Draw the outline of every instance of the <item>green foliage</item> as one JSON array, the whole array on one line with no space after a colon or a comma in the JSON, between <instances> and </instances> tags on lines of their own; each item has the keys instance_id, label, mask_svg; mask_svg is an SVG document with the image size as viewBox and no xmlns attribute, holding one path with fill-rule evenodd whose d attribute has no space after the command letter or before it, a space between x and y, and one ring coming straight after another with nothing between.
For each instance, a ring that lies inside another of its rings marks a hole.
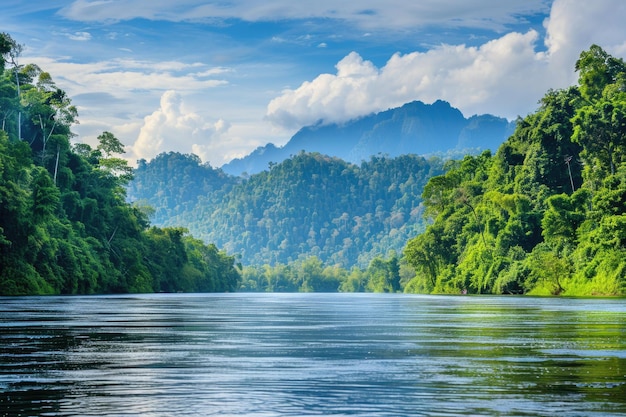
<instances>
[{"instance_id":1,"label":"green foliage","mask_svg":"<svg viewBox=\"0 0 626 417\"><path fill-rule=\"evenodd\" d=\"M128 200L155 209L150 218L154 224L164 226L174 226L184 223L174 220L180 215L194 208L200 198L206 199L210 201L221 198L223 188L231 186L235 183L235 179L226 175L221 170L213 169L209 164L202 164L200 158L195 155L171 152L160 154L148 163L140 159L134 173L134 178L127 186ZM192 224L186 224L188 228L193 229Z\"/></svg>"},{"instance_id":2,"label":"green foliage","mask_svg":"<svg viewBox=\"0 0 626 417\"><path fill-rule=\"evenodd\" d=\"M579 72L579 83L581 92L584 98L589 101L593 101L598 100L607 86L616 82L621 74L626 73L626 66L623 60L611 56L599 46L594 44L587 51L583 51L580 56L575 65L575 69Z\"/></svg>"},{"instance_id":3,"label":"green foliage","mask_svg":"<svg viewBox=\"0 0 626 417\"><path fill-rule=\"evenodd\" d=\"M99 144L96 149L101 152L108 158L115 154L121 154L125 153L124 146L111 132L106 131L97 137Z\"/></svg>"},{"instance_id":4,"label":"green foliage","mask_svg":"<svg viewBox=\"0 0 626 417\"><path fill-rule=\"evenodd\" d=\"M552 196L547 199L547 203L548 207L545 211L541 222L543 236L546 242L558 251L574 246L577 242L577 230L585 219L590 197L590 190L581 188L570 196L566 194L557 194Z\"/></svg>"},{"instance_id":5,"label":"green foliage","mask_svg":"<svg viewBox=\"0 0 626 417\"><path fill-rule=\"evenodd\" d=\"M53 294L83 294L121 292L185 291L233 291L239 286L240 272L233 257L188 236L184 229L150 227L143 210L125 203L125 186L132 173L125 160L112 156L123 152L123 145L112 134L105 132L99 138L100 144L96 150L85 144L70 145L71 125L76 122L77 112L64 92L55 86L50 76L34 65L18 66L15 60L21 48L6 34L1 34L0 101L3 120L0 131L0 295ZM6 62L12 67L3 70Z\"/></svg>"},{"instance_id":6,"label":"green foliage","mask_svg":"<svg viewBox=\"0 0 626 417\"><path fill-rule=\"evenodd\" d=\"M155 209L153 220L157 224L172 226L178 224L184 225L196 236L224 247L231 253L238 253L246 265L285 264L315 256L325 263L349 268L353 266L366 267L371 260L393 249L400 251L407 240L424 229L420 194L428 178L442 172L442 162L437 159L428 160L411 155L394 158L377 156L359 166L319 154L301 153L268 170L245 179L225 176L222 172L202 164L195 155L161 154L149 163L140 162L133 181L128 186L129 200L153 205Z\"/></svg>"},{"instance_id":7,"label":"green foliage","mask_svg":"<svg viewBox=\"0 0 626 417\"><path fill-rule=\"evenodd\" d=\"M540 295L626 295L626 289L626 114L626 64L594 45L582 54L575 67L580 73L579 86L547 93L536 112L518 121L516 131L500 148L495 156L467 157L462 161L450 164L450 170L441 176L432 178L424 189L425 212L434 218L424 233L409 241L403 253L417 273L404 289L411 292L478 293L524 293Z\"/></svg>"},{"instance_id":8,"label":"green foliage","mask_svg":"<svg viewBox=\"0 0 626 417\"><path fill-rule=\"evenodd\" d=\"M391 253L388 259L377 257L371 261L367 268L361 269L354 267L348 270L338 265L326 265L318 258L313 256L285 264L279 263L272 266L266 264L262 266L243 266L240 291L270 292L402 292L401 273L402 263L398 258L395 253Z\"/></svg>"},{"instance_id":9,"label":"green foliage","mask_svg":"<svg viewBox=\"0 0 626 417\"><path fill-rule=\"evenodd\" d=\"M385 260L379 257L374 258L371 262L366 272L367 285L366 286L367 290L374 292L398 292L401 290L400 283L400 268L397 256L394 254L389 260Z\"/></svg>"}]
</instances>

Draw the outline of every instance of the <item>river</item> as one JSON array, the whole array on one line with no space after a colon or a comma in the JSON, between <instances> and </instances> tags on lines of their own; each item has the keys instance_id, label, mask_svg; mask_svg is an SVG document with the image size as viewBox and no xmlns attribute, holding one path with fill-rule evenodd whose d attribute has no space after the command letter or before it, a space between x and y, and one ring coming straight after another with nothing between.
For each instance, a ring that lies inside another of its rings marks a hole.
<instances>
[{"instance_id":1,"label":"river","mask_svg":"<svg viewBox=\"0 0 626 417\"><path fill-rule=\"evenodd\" d=\"M378 294L241 294L177 294L59 297L0 297L0 416L427 416L591 416L626 415L626 300L511 297L425 296Z\"/></svg>"}]
</instances>

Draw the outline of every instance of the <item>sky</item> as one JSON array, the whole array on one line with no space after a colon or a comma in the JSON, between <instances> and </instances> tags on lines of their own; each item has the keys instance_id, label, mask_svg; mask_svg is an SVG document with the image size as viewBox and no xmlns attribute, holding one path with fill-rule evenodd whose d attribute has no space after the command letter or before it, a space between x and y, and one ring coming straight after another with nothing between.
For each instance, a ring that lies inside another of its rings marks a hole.
<instances>
[{"instance_id":1,"label":"sky","mask_svg":"<svg viewBox=\"0 0 626 417\"><path fill-rule=\"evenodd\" d=\"M465 116L488 113L512 120L534 112L546 91L576 84L575 62L580 53L596 43L613 55L626 59L626 2L622 0L365 0L353 1L321 0L48 0L44 1L2 0L0 29L25 46L19 64L34 63L50 74L58 87L66 91L79 111L79 124L73 127L75 141L97 145L97 135L109 130L127 147L125 156L132 164L139 159L149 160L163 152L193 153L216 168L265 144L284 145L299 128L318 123L339 123L417 100L430 103L442 98L461 110Z\"/></svg>"}]
</instances>

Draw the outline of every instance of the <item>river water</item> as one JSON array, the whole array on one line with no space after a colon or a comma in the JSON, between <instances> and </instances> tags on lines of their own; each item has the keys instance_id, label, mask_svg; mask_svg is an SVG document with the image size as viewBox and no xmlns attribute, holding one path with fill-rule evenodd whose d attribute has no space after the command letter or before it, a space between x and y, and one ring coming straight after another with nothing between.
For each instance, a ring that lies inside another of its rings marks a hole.
<instances>
[{"instance_id":1,"label":"river water","mask_svg":"<svg viewBox=\"0 0 626 417\"><path fill-rule=\"evenodd\" d=\"M587 416L626 415L626 300L501 297L451 297L369 294L237 294L197 295L162 294L158 295L0 298L0 416L465 416Z\"/></svg>"}]
</instances>

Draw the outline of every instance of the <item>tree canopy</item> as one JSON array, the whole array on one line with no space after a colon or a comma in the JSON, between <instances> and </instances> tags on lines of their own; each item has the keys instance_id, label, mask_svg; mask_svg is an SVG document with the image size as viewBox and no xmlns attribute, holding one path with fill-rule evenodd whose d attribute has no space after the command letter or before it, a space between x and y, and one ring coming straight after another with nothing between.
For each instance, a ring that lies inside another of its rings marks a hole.
<instances>
[{"instance_id":1,"label":"tree canopy","mask_svg":"<svg viewBox=\"0 0 626 417\"><path fill-rule=\"evenodd\" d=\"M613 57L594 44L575 64L580 78L577 86L547 92L536 112L518 121L516 131L499 149L495 155L485 154L456 162L444 175L432 178L424 189L425 210L433 222L424 233L409 241L405 250L406 260L416 269L416 276L406 286L405 291L445 293L518 293L564 295L626 295L626 78L626 65L622 59Z\"/></svg>"},{"instance_id":2,"label":"tree canopy","mask_svg":"<svg viewBox=\"0 0 626 417\"><path fill-rule=\"evenodd\" d=\"M0 114L2 118L0 133L0 295L43 294L79 294L164 291L233 291L239 286L240 270L233 257L213 245L207 245L189 235L184 228L152 228L144 211L126 202L126 185L132 177L132 169L120 155L124 150L122 143L109 131L100 135L97 148L76 141L71 129L78 120L78 112L65 92L56 86L49 74L33 65L18 66L16 59L22 48L7 34L0 35Z\"/></svg>"},{"instance_id":3,"label":"tree canopy","mask_svg":"<svg viewBox=\"0 0 626 417\"><path fill-rule=\"evenodd\" d=\"M326 264L365 268L376 256L386 256L391 249L401 252L408 239L417 235L425 226L422 216L421 192L429 177L442 173L442 159L407 155L391 158L380 154L359 165L317 153L302 152L262 172L245 178L233 177L200 162L196 156L170 152L158 156L149 163L140 162L128 190L129 199L155 207L154 222L165 226L184 225L196 236L224 247L231 253L240 254L243 265L284 264L314 256Z\"/></svg>"}]
</instances>

